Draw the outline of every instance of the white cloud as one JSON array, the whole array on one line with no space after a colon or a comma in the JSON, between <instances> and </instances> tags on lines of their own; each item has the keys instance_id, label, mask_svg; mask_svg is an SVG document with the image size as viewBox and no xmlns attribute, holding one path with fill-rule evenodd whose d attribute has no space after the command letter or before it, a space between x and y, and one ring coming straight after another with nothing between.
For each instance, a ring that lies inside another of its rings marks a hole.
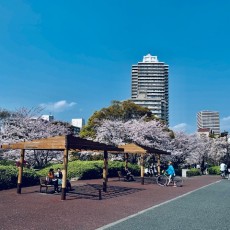
<instances>
[{"instance_id":1,"label":"white cloud","mask_svg":"<svg viewBox=\"0 0 230 230\"><path fill-rule=\"evenodd\" d=\"M229 121L230 123L230 116L223 118L222 121Z\"/></svg>"},{"instance_id":2,"label":"white cloud","mask_svg":"<svg viewBox=\"0 0 230 230\"><path fill-rule=\"evenodd\" d=\"M172 129L174 131L181 131L186 132L188 127L189 126L185 123L181 123L176 125L172 127L169 128Z\"/></svg>"},{"instance_id":3,"label":"white cloud","mask_svg":"<svg viewBox=\"0 0 230 230\"><path fill-rule=\"evenodd\" d=\"M76 103L75 102L71 102L69 103L65 100L60 100L62 101L58 101L53 103L43 103L39 105L45 109L45 110L49 110L51 112L61 112L70 108L76 105Z\"/></svg>"}]
</instances>

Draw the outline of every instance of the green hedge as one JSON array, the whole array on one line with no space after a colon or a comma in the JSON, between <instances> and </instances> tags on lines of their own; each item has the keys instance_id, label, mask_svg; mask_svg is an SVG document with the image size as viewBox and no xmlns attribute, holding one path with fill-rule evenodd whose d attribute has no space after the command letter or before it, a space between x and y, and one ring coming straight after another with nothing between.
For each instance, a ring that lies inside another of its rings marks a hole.
<instances>
[{"instance_id":1,"label":"green hedge","mask_svg":"<svg viewBox=\"0 0 230 230\"><path fill-rule=\"evenodd\" d=\"M0 190L2 189L6 189L11 188L16 186L17 180L17 172L18 172L16 167L12 166L6 166L0 165Z\"/></svg>"},{"instance_id":2,"label":"green hedge","mask_svg":"<svg viewBox=\"0 0 230 230\"><path fill-rule=\"evenodd\" d=\"M18 168L14 166L6 166L0 165L0 190L5 189L13 188L17 186ZM24 168L23 172L23 176L22 185L25 186L30 186L35 185L39 183L39 175L33 170Z\"/></svg>"},{"instance_id":3,"label":"green hedge","mask_svg":"<svg viewBox=\"0 0 230 230\"><path fill-rule=\"evenodd\" d=\"M200 176L201 174L200 170L198 169L192 168L194 169L190 169L190 170L186 172L186 176L188 177L195 176Z\"/></svg>"},{"instance_id":4,"label":"green hedge","mask_svg":"<svg viewBox=\"0 0 230 230\"><path fill-rule=\"evenodd\" d=\"M67 177L70 179L76 177L78 177L83 180L86 179L97 179L102 178L104 162L102 161L81 161L77 161L69 162L68 167L68 172ZM31 169L23 168L23 177L22 186L30 186L39 184L39 177L47 175L50 168L53 168L56 172L57 168L63 168L63 164L54 164L50 166L38 171ZM13 188L17 186L17 180L18 168L15 166L6 166L0 165L0 190L5 189ZM117 171L124 171L124 162L112 161L108 161L108 177L117 177ZM128 166L133 175L138 176L140 175L140 166L136 165L129 164Z\"/></svg>"},{"instance_id":5,"label":"green hedge","mask_svg":"<svg viewBox=\"0 0 230 230\"><path fill-rule=\"evenodd\" d=\"M220 175L221 171L220 173L220 167L218 166L211 166L213 167L209 167L208 170L208 174L213 175Z\"/></svg>"},{"instance_id":6,"label":"green hedge","mask_svg":"<svg viewBox=\"0 0 230 230\"><path fill-rule=\"evenodd\" d=\"M208 174L211 175L220 175L220 167L218 166L211 166L213 167L209 167L208 170ZM187 171L187 175L188 177L193 176L197 176L201 175L200 170L198 169L189 169L191 170Z\"/></svg>"},{"instance_id":7,"label":"green hedge","mask_svg":"<svg viewBox=\"0 0 230 230\"><path fill-rule=\"evenodd\" d=\"M11 160L0 160L0 165L8 166L12 165L10 166L15 166L16 164L16 162Z\"/></svg>"},{"instance_id":8,"label":"green hedge","mask_svg":"<svg viewBox=\"0 0 230 230\"><path fill-rule=\"evenodd\" d=\"M70 180L70 178L78 177L83 180L86 179L95 179L102 178L103 168L104 164L103 161L82 161L76 160L78 161L69 162L68 167L68 172L67 176ZM108 164L108 177L116 177L117 175L117 171L122 170L124 170L124 162L113 161L109 161ZM51 167L56 171L58 167L62 169L63 165L61 164L56 164L49 167L47 167L37 172L40 176L44 176L48 174L48 172ZM133 175L140 175L140 166L136 165L129 164L128 166Z\"/></svg>"}]
</instances>

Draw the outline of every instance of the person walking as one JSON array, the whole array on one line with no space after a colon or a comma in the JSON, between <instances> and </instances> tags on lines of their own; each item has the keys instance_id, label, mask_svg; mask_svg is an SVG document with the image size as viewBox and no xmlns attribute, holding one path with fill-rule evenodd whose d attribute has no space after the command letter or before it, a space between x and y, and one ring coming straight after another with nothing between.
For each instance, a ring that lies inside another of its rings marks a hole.
<instances>
[{"instance_id":1,"label":"person walking","mask_svg":"<svg viewBox=\"0 0 230 230\"><path fill-rule=\"evenodd\" d=\"M226 166L225 163L222 162L220 165L220 169L221 175L222 178L226 178L225 177Z\"/></svg>"},{"instance_id":2,"label":"person walking","mask_svg":"<svg viewBox=\"0 0 230 230\"><path fill-rule=\"evenodd\" d=\"M227 168L226 166L227 170L226 171L228 176L228 180L230 180L230 160L227 164Z\"/></svg>"},{"instance_id":3,"label":"person walking","mask_svg":"<svg viewBox=\"0 0 230 230\"><path fill-rule=\"evenodd\" d=\"M209 174L208 173L208 164L209 163L205 162L205 175Z\"/></svg>"},{"instance_id":4,"label":"person walking","mask_svg":"<svg viewBox=\"0 0 230 230\"><path fill-rule=\"evenodd\" d=\"M200 167L201 173L201 175L204 175L205 168L205 164L203 159L201 163L201 169Z\"/></svg>"}]
</instances>

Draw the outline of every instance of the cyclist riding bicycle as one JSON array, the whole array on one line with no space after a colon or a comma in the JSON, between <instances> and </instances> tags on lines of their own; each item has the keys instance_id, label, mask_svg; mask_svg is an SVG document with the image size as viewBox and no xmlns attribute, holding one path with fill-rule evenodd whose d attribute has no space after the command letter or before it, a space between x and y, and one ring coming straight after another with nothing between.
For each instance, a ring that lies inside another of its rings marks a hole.
<instances>
[{"instance_id":1,"label":"cyclist riding bicycle","mask_svg":"<svg viewBox=\"0 0 230 230\"><path fill-rule=\"evenodd\" d=\"M172 167L172 163L173 162L169 161L167 170L166 171L166 172L169 176L169 180L167 185L169 185L171 181L175 175L175 171L173 165ZM176 185L174 181L173 180L174 185L172 186L176 187Z\"/></svg>"}]
</instances>

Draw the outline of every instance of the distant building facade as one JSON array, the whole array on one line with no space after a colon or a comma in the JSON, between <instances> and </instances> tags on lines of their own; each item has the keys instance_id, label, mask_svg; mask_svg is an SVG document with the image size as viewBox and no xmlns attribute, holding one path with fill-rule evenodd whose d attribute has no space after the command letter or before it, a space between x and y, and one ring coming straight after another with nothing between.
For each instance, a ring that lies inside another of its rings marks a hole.
<instances>
[{"instance_id":1,"label":"distant building facade","mask_svg":"<svg viewBox=\"0 0 230 230\"><path fill-rule=\"evenodd\" d=\"M54 121L54 116L52 115L43 115L42 114L41 119L48 121L52 121L50 122Z\"/></svg>"},{"instance_id":2,"label":"distant building facade","mask_svg":"<svg viewBox=\"0 0 230 230\"><path fill-rule=\"evenodd\" d=\"M163 62L159 62L157 56L153 56L149 54L144 56L142 62L138 62L138 64L132 65L132 79L131 100L136 104L149 108L154 115L163 120L164 120L167 125L169 124L169 105L168 82L168 66Z\"/></svg>"},{"instance_id":3,"label":"distant building facade","mask_svg":"<svg viewBox=\"0 0 230 230\"><path fill-rule=\"evenodd\" d=\"M72 126L77 127L81 129L82 129L82 128L85 124L85 120L82 118L75 118L77 119L72 119L71 124Z\"/></svg>"},{"instance_id":4,"label":"distant building facade","mask_svg":"<svg viewBox=\"0 0 230 230\"><path fill-rule=\"evenodd\" d=\"M213 134L213 131L209 128L200 128L197 130L197 134L198 132L199 137L208 137Z\"/></svg>"},{"instance_id":5,"label":"distant building facade","mask_svg":"<svg viewBox=\"0 0 230 230\"><path fill-rule=\"evenodd\" d=\"M219 135L220 133L220 125L219 112L213 111L201 111L197 113L197 129L207 129L207 128L211 130L214 135Z\"/></svg>"}]
</instances>

